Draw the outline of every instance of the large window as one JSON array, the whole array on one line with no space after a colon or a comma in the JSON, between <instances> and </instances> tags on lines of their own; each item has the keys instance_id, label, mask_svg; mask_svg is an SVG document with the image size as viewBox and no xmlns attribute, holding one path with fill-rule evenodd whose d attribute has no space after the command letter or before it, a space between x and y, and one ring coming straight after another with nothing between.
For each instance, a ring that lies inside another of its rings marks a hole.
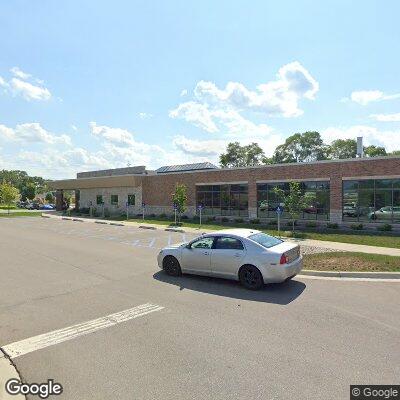
<instances>
[{"instance_id":1,"label":"large window","mask_svg":"<svg viewBox=\"0 0 400 400\"><path fill-rule=\"evenodd\" d=\"M203 205L203 214L207 215L230 216L248 216L248 184L226 184L224 185L207 185L197 186L197 205Z\"/></svg>"},{"instance_id":2,"label":"large window","mask_svg":"<svg viewBox=\"0 0 400 400\"><path fill-rule=\"evenodd\" d=\"M400 179L365 179L363 180L351 180L343 181L343 221L387 222L400 223Z\"/></svg>"},{"instance_id":3,"label":"large window","mask_svg":"<svg viewBox=\"0 0 400 400\"><path fill-rule=\"evenodd\" d=\"M134 206L135 204L135 194L128 194L128 206Z\"/></svg>"},{"instance_id":4,"label":"large window","mask_svg":"<svg viewBox=\"0 0 400 400\"><path fill-rule=\"evenodd\" d=\"M98 205L102 205L103 203L103 196L101 195L97 195L96 198L96 204Z\"/></svg>"},{"instance_id":5,"label":"large window","mask_svg":"<svg viewBox=\"0 0 400 400\"><path fill-rule=\"evenodd\" d=\"M301 189L304 195L310 198L310 206L303 210L299 217L300 219L313 220L325 220L329 219L330 189L329 181L305 181L300 183ZM282 200L278 198L274 192L274 188L277 187L281 188L285 193L289 193L289 182L273 182L267 183L257 184L257 193L258 215L259 218L277 218L276 210L279 205L283 205ZM285 208L281 218L289 220L290 216Z\"/></svg>"},{"instance_id":6,"label":"large window","mask_svg":"<svg viewBox=\"0 0 400 400\"><path fill-rule=\"evenodd\" d=\"M111 195L111 205L118 205L119 200L118 195Z\"/></svg>"}]
</instances>

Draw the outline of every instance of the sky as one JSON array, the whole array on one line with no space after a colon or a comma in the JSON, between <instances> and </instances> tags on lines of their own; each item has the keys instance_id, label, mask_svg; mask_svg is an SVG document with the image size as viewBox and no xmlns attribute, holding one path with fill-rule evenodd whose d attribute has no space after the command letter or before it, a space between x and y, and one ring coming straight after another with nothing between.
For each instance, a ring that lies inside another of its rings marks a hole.
<instances>
[{"instance_id":1,"label":"sky","mask_svg":"<svg viewBox=\"0 0 400 400\"><path fill-rule=\"evenodd\" d=\"M323 1L207 1L91 1L15 0L0 4L0 169L18 169L50 179L72 178L80 171L139 165L152 169L167 165L204 161L217 163L228 142L239 141L242 145L257 141L268 156L289 136L297 132L319 131L326 143L339 138L364 137L364 143L385 146L388 151L400 149L400 3L396 0Z\"/></svg>"}]
</instances>

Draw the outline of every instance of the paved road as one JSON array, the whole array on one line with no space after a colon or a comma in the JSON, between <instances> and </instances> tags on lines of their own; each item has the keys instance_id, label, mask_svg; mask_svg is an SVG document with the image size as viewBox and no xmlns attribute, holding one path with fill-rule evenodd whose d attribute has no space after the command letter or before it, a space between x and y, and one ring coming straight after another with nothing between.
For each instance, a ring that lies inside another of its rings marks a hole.
<instances>
[{"instance_id":1,"label":"paved road","mask_svg":"<svg viewBox=\"0 0 400 400\"><path fill-rule=\"evenodd\" d=\"M333 281L299 278L289 283L269 286L259 292L247 292L236 283L216 279L185 276L178 278L168 277L158 270L155 261L158 249L168 243L185 239L180 233L144 230L132 227L123 227L34 218L0 219L0 346L13 350L22 349L25 353L13 359L25 381L43 382L52 377L64 386L63 399L336 399L349 399L349 384L396 384L400 375L400 283ZM135 307L150 303L160 307L146 314L139 313ZM25 342L21 340L48 333L45 339ZM83 323L79 328L72 326Z\"/></svg>"}]
</instances>

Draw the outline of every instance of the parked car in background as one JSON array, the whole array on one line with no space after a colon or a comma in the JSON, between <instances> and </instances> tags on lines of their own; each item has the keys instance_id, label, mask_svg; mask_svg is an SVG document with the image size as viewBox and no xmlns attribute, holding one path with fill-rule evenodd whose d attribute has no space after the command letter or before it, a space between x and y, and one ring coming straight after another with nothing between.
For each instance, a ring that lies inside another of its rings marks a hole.
<instances>
[{"instance_id":1,"label":"parked car in background","mask_svg":"<svg viewBox=\"0 0 400 400\"><path fill-rule=\"evenodd\" d=\"M392 217L396 219L396 220L400 219L400 207L397 207L385 206L373 212L369 213L368 217L372 220L380 220L389 221L393 218Z\"/></svg>"},{"instance_id":2,"label":"parked car in background","mask_svg":"<svg viewBox=\"0 0 400 400\"><path fill-rule=\"evenodd\" d=\"M41 210L52 210L55 208L50 204L42 204L44 205L40 205L39 208Z\"/></svg>"},{"instance_id":3,"label":"parked car in background","mask_svg":"<svg viewBox=\"0 0 400 400\"><path fill-rule=\"evenodd\" d=\"M266 283L279 283L292 278L302 270L302 258L299 245L291 242L286 242L257 230L245 229L227 229L203 235L187 243L173 245L163 248L158 255L158 266L171 276L178 276L185 273L226 278L240 281L242 285L249 289L254 290L260 289Z\"/></svg>"}]
</instances>

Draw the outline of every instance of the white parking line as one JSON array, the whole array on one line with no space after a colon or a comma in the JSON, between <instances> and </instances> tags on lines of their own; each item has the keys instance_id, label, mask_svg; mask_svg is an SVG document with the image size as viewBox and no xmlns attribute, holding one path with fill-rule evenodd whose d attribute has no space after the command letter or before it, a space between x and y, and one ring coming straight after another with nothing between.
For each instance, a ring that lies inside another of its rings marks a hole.
<instances>
[{"instance_id":1,"label":"white parking line","mask_svg":"<svg viewBox=\"0 0 400 400\"><path fill-rule=\"evenodd\" d=\"M7 353L10 358L15 358L49 346L55 345L99 330L107 328L132 319L140 317L153 312L162 310L164 307L147 303L129 309L75 325L36 336L12 343L2 347L3 351Z\"/></svg>"}]
</instances>

